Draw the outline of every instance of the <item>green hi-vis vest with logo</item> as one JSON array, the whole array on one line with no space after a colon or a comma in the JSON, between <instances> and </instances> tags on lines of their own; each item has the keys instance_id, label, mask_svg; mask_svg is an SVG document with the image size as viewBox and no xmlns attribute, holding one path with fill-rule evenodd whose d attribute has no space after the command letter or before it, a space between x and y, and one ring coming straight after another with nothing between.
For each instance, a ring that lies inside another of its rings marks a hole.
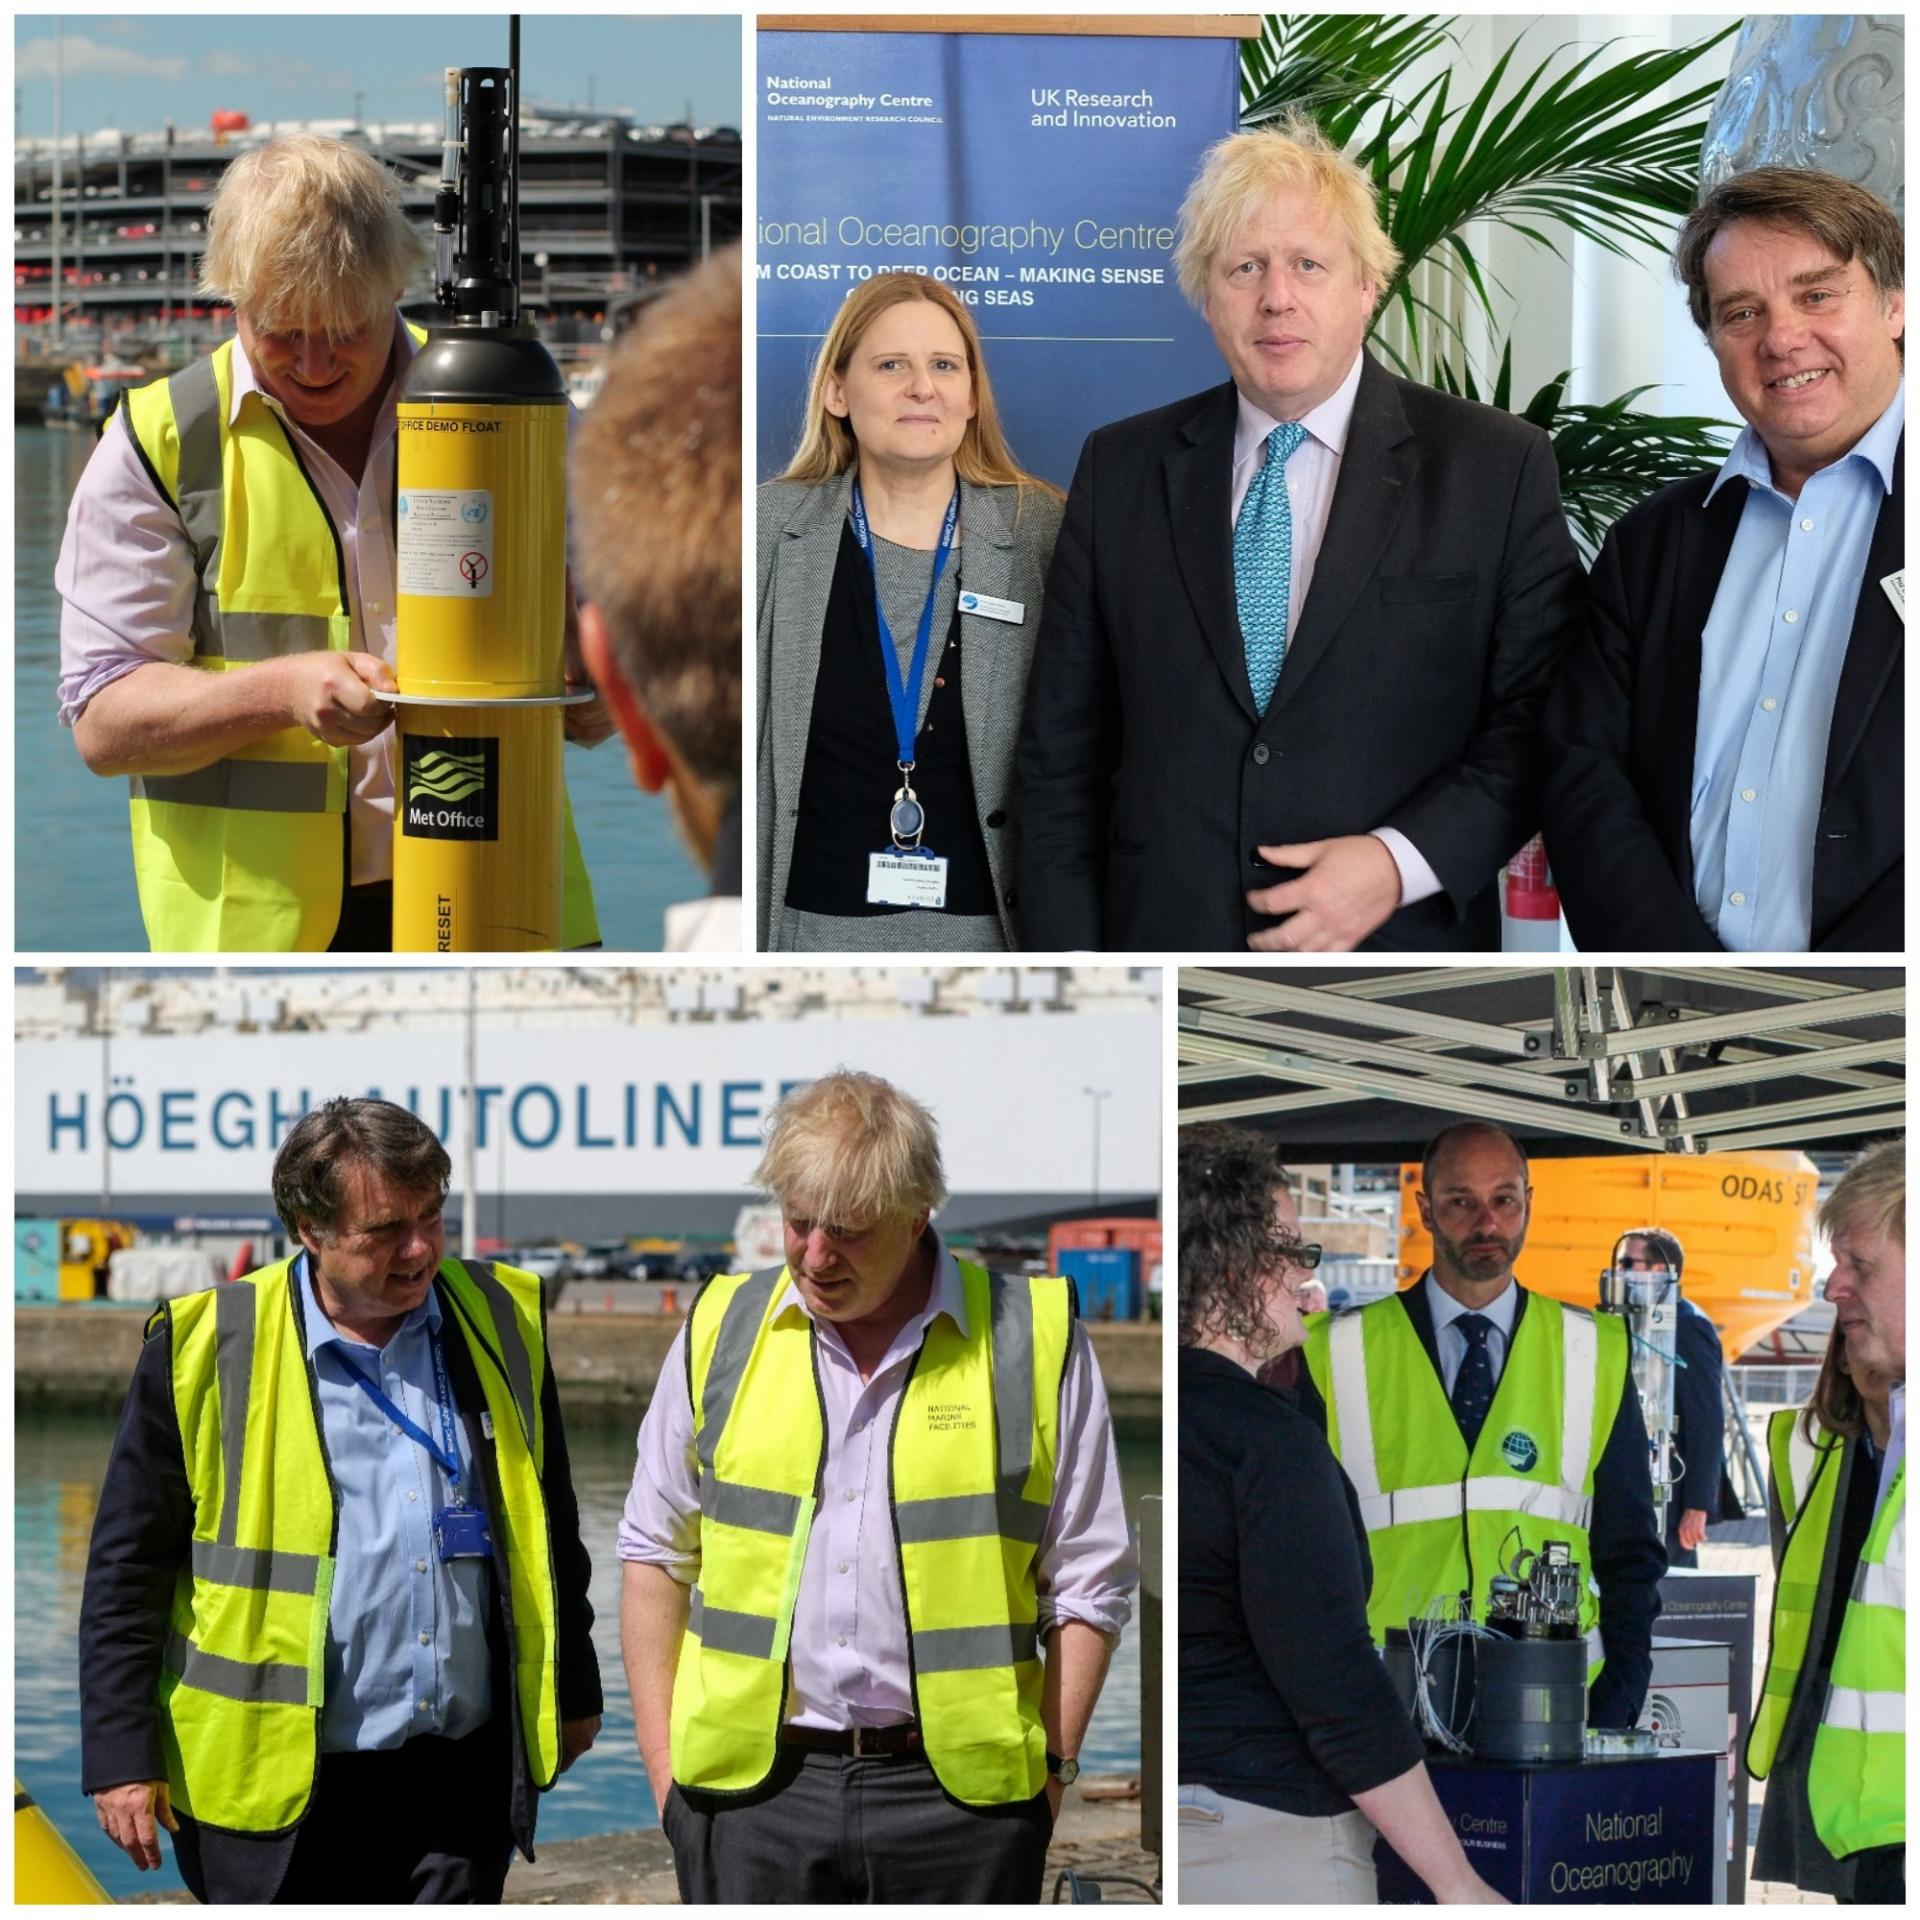
<instances>
[{"instance_id":1,"label":"green hi-vis vest with logo","mask_svg":"<svg viewBox=\"0 0 1920 1920\"><path fill-rule=\"evenodd\" d=\"M970 1805L1030 1800L1046 1783L1034 1559L1053 1497L1060 1394L1073 1323L1072 1295L1065 1279L990 1276L981 1266L961 1261L968 1332L962 1336L945 1313L933 1318L901 1392L889 1448L891 1513L898 1546L914 1698L927 1756L945 1792ZM789 1637L824 1465L824 1408L815 1374L814 1325L801 1310L778 1311L790 1280L784 1268L714 1279L696 1299L686 1338L701 1504L701 1565L674 1681L671 1728L672 1776L685 1786L735 1794L755 1789L771 1772L786 1698Z\"/></svg>"},{"instance_id":2,"label":"green hi-vis vest with logo","mask_svg":"<svg viewBox=\"0 0 1920 1920\"><path fill-rule=\"evenodd\" d=\"M1870 1530L1857 1567L1837 1645L1825 1709L1815 1737L1808 1781L1808 1797L1816 1834L1836 1860L1866 1849L1904 1844L1905 1777L1904 1742L1905 1615L1904 1600L1904 1459Z\"/></svg>"},{"instance_id":3,"label":"green hi-vis vest with logo","mask_svg":"<svg viewBox=\"0 0 1920 1920\"><path fill-rule=\"evenodd\" d=\"M1490 1583L1522 1548L1537 1551L1550 1539L1567 1542L1587 1581L1580 1625L1588 1640L1591 1674L1599 1672L1598 1606L1589 1543L1594 1473L1626 1384L1628 1353L1625 1322L1535 1294L1519 1318L1495 1393L1470 1458L1443 1386L1399 1295L1321 1321L1309 1331L1306 1362L1327 1409L1328 1440L1355 1489L1374 1566L1368 1621L1377 1644L1390 1628L1424 1616L1432 1602L1471 1592L1473 1618L1485 1620Z\"/></svg>"},{"instance_id":4,"label":"green hi-vis vest with logo","mask_svg":"<svg viewBox=\"0 0 1920 1920\"><path fill-rule=\"evenodd\" d=\"M1827 1554L1844 1440L1820 1427L1808 1440L1800 1408L1776 1411L1768 1421L1768 1449L1772 1481L1787 1530L1774 1592L1766 1673L1746 1749L1746 1764L1752 1777L1765 1778L1773 1764L1806 1657L1819 1585Z\"/></svg>"},{"instance_id":5,"label":"green hi-vis vest with logo","mask_svg":"<svg viewBox=\"0 0 1920 1920\"><path fill-rule=\"evenodd\" d=\"M240 1833L281 1834L305 1817L315 1782L336 1540L336 1502L289 1260L168 1303L149 1322L149 1334L170 1325L172 1389L194 1513L191 1552L172 1597L159 1691L166 1769L173 1805L207 1825ZM505 1571L523 1743L536 1785L549 1785L557 1772L556 1601L544 1492L541 1393L546 1361L538 1279L516 1269L448 1258L439 1268L444 1317L459 1326L480 1380L493 1430L502 1511L492 1516L495 1578Z\"/></svg>"},{"instance_id":6,"label":"green hi-vis vest with logo","mask_svg":"<svg viewBox=\"0 0 1920 1920\"><path fill-rule=\"evenodd\" d=\"M177 513L193 550L197 580L191 624L193 668L224 673L295 654L352 649L344 552L339 535L286 427L256 389L231 417L233 341L187 369L128 392L122 405L126 427L154 485ZM281 729L191 773L134 775L130 781L134 868L146 933L153 951L326 951L337 930L345 882L349 755L296 726ZM597 918L569 807L565 819L564 946L598 945ZM416 344L427 334L408 324Z\"/></svg>"}]
</instances>

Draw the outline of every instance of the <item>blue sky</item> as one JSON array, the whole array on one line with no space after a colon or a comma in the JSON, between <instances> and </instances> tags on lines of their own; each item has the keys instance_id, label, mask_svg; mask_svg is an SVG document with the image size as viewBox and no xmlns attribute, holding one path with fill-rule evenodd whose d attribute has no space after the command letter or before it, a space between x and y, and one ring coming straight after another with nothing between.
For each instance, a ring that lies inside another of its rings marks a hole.
<instances>
[{"instance_id":1,"label":"blue sky","mask_svg":"<svg viewBox=\"0 0 1920 1920\"><path fill-rule=\"evenodd\" d=\"M264 16L249 14L64 16L64 132L153 130L170 118L181 128L205 128L214 108L239 109L257 120L353 117L357 90L365 119L437 120L442 69L452 65L505 65L507 54L507 15L422 15L397 8L385 14ZM741 125L739 17L556 16L528 13L522 15L522 86L529 105L587 106L625 110L645 122L678 122L691 100L696 124ZM19 134L49 136L53 126L54 15L19 15L14 22Z\"/></svg>"}]
</instances>

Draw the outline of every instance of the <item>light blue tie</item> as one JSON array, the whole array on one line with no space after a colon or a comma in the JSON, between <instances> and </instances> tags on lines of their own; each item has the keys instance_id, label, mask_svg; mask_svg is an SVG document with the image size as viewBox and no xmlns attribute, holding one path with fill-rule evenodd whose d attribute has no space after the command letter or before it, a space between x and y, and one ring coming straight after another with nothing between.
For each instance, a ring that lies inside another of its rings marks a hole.
<instances>
[{"instance_id":1,"label":"light blue tie","mask_svg":"<svg viewBox=\"0 0 1920 1920\"><path fill-rule=\"evenodd\" d=\"M1298 422L1277 423L1268 435L1265 460L1251 482L1234 530L1234 558L1236 597L1250 684L1257 711L1264 717L1280 671L1286 647L1292 555L1292 522L1284 464L1306 435Z\"/></svg>"}]
</instances>

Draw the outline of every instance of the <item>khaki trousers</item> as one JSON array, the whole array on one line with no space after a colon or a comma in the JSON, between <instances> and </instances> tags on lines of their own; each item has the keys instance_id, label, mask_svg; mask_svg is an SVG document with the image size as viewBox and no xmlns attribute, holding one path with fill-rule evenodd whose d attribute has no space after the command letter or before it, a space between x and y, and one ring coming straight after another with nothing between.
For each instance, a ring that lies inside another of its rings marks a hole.
<instances>
[{"instance_id":1,"label":"khaki trousers","mask_svg":"<svg viewBox=\"0 0 1920 1920\"><path fill-rule=\"evenodd\" d=\"M1181 1785L1178 1791L1178 1894L1182 1903L1259 1903L1285 1905L1377 1904L1377 1889L1371 1851L1377 1834L1366 1818L1356 1810L1332 1817L1297 1816L1228 1797L1201 1786Z\"/></svg>"}]
</instances>

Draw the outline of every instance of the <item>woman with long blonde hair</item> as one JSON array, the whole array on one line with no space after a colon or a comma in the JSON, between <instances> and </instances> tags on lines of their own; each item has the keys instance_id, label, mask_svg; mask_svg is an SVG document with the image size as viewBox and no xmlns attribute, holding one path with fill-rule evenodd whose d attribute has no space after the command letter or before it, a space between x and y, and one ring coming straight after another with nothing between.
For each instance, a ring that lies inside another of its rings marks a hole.
<instances>
[{"instance_id":1,"label":"woman with long blonde hair","mask_svg":"<svg viewBox=\"0 0 1920 1920\"><path fill-rule=\"evenodd\" d=\"M861 283L840 308L815 361L799 445L784 475L760 488L758 505L759 797L759 944L762 950L980 951L1015 947L1013 757L1046 574L1062 512L1059 491L1018 467L1004 438L971 313L945 284L918 274L892 273Z\"/></svg>"}]
</instances>

